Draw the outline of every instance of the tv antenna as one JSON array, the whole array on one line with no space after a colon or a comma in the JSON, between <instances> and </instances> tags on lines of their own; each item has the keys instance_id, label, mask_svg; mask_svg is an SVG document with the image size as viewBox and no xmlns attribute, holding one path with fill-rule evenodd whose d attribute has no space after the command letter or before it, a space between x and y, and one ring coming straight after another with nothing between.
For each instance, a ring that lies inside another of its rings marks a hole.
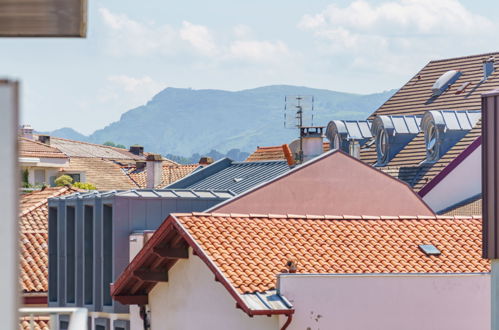
<instances>
[{"instance_id":1,"label":"tv antenna","mask_svg":"<svg viewBox=\"0 0 499 330\"><path fill-rule=\"evenodd\" d=\"M300 133L300 144L298 154L298 161L303 163L303 138L305 130L302 128L309 127L313 127L314 113L314 97L310 95L292 95L290 96L285 96L284 119L284 127L291 129L298 129Z\"/></svg>"}]
</instances>

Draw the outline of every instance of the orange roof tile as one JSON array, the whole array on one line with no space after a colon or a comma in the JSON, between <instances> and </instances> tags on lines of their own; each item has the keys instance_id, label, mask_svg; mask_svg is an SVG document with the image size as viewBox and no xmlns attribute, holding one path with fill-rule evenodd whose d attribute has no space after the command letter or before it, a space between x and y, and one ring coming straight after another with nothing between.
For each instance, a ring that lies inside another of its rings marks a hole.
<instances>
[{"instance_id":1,"label":"orange roof tile","mask_svg":"<svg viewBox=\"0 0 499 330\"><path fill-rule=\"evenodd\" d=\"M22 317L20 318L19 329L21 330L50 330L49 324L51 319L47 316L42 316L34 317L34 328L32 329L30 326L30 317L26 316L27 317Z\"/></svg>"},{"instance_id":2,"label":"orange roof tile","mask_svg":"<svg viewBox=\"0 0 499 330\"><path fill-rule=\"evenodd\" d=\"M256 161L260 161L281 160L286 159L283 151L282 146L272 146L268 147L257 147L257 150L252 153L245 161L250 162ZM323 142L323 152L326 152L330 150L329 142Z\"/></svg>"},{"instance_id":3,"label":"orange roof tile","mask_svg":"<svg viewBox=\"0 0 499 330\"><path fill-rule=\"evenodd\" d=\"M58 149L47 145L43 143L20 137L18 142L19 144L19 157L24 157L31 158L29 157L40 158L69 158L65 154Z\"/></svg>"},{"instance_id":4,"label":"orange roof tile","mask_svg":"<svg viewBox=\"0 0 499 330\"><path fill-rule=\"evenodd\" d=\"M130 287L138 287L135 279L132 275L135 269L149 267L156 262L152 249L156 246L169 243L171 239L177 240L172 233L176 230L205 262L214 264L215 276L228 281L239 294L267 291L276 287L276 275L286 271L286 263L290 260L297 262L297 273L473 273L490 271L489 261L481 257L481 219L469 217L392 217L383 219L375 216L370 217L306 216L267 216L263 217L179 214L173 214L164 222L113 285L113 296L130 295ZM428 256L419 249L420 244L434 244L442 253L438 256ZM152 290L150 282L143 289Z\"/></svg>"},{"instance_id":5,"label":"orange roof tile","mask_svg":"<svg viewBox=\"0 0 499 330\"><path fill-rule=\"evenodd\" d=\"M23 292L48 292L48 237L48 198L70 194L82 190L66 187L56 187L54 188L47 188L41 191L36 191L29 194L22 195L20 199L20 277L20 281Z\"/></svg>"},{"instance_id":6,"label":"orange roof tile","mask_svg":"<svg viewBox=\"0 0 499 330\"><path fill-rule=\"evenodd\" d=\"M167 161L163 162L162 175L162 179L160 184L156 188L161 188L166 186L186 176L200 166L199 164L173 164ZM136 166L127 166L123 168L123 169L132 180L136 183L138 187L142 188L146 188L147 176L145 168L137 169Z\"/></svg>"}]
</instances>

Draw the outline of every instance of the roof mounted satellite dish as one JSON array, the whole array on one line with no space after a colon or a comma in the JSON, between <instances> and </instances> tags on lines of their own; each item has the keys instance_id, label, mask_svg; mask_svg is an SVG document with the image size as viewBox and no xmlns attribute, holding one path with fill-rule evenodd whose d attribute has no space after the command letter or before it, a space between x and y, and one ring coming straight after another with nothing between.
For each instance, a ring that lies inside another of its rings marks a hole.
<instances>
[{"instance_id":1,"label":"roof mounted satellite dish","mask_svg":"<svg viewBox=\"0 0 499 330\"><path fill-rule=\"evenodd\" d=\"M455 70L449 70L440 76L435 82L432 87L433 96L437 96L440 95L461 76L462 72Z\"/></svg>"}]
</instances>

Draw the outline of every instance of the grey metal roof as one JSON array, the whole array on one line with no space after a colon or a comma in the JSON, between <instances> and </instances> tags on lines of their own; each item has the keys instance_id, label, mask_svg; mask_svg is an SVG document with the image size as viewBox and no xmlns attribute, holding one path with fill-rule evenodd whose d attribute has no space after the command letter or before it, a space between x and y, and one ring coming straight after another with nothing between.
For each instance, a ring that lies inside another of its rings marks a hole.
<instances>
[{"instance_id":1,"label":"grey metal roof","mask_svg":"<svg viewBox=\"0 0 499 330\"><path fill-rule=\"evenodd\" d=\"M50 200L62 200L82 199L103 198L107 198L116 196L120 197L139 198L176 198L211 199L227 199L237 195L229 190L215 190L183 189L138 189L136 190L129 190L119 191L115 190L111 191L101 191L79 192L73 194L52 198Z\"/></svg>"},{"instance_id":2,"label":"grey metal roof","mask_svg":"<svg viewBox=\"0 0 499 330\"><path fill-rule=\"evenodd\" d=\"M228 158L224 158L210 165L192 173L167 187L173 189L193 189L226 190L239 194L261 183L266 182L290 170L286 161L239 162L235 162Z\"/></svg>"},{"instance_id":3,"label":"grey metal roof","mask_svg":"<svg viewBox=\"0 0 499 330\"><path fill-rule=\"evenodd\" d=\"M379 115L375 120L372 125L372 131L374 136L381 123L385 130L390 130L390 134L418 134L420 130L421 116L405 115Z\"/></svg>"},{"instance_id":4,"label":"grey metal roof","mask_svg":"<svg viewBox=\"0 0 499 330\"><path fill-rule=\"evenodd\" d=\"M281 310L292 309L293 307L292 305L285 297L278 294L276 290L271 290L261 293L258 292L254 293L248 293L240 295L242 299L250 309L255 310Z\"/></svg>"},{"instance_id":5,"label":"grey metal roof","mask_svg":"<svg viewBox=\"0 0 499 330\"><path fill-rule=\"evenodd\" d=\"M328 125L326 132L326 136L331 140L330 136L332 136L332 130L336 130L344 139L349 140L359 140L368 139L372 137L371 128L371 121L365 120L361 121L357 120L332 120Z\"/></svg>"}]
</instances>

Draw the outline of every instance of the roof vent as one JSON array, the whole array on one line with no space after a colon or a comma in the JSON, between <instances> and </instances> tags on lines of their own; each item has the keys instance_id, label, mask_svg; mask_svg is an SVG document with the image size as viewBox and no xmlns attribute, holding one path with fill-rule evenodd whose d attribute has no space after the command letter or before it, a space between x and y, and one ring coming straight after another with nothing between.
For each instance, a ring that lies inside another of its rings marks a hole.
<instances>
[{"instance_id":1,"label":"roof vent","mask_svg":"<svg viewBox=\"0 0 499 330\"><path fill-rule=\"evenodd\" d=\"M488 59L483 61L483 77L482 81L484 81L493 73L495 69L494 66L495 59L493 56Z\"/></svg>"},{"instance_id":2,"label":"roof vent","mask_svg":"<svg viewBox=\"0 0 499 330\"><path fill-rule=\"evenodd\" d=\"M32 140L33 140L33 131L34 131L30 124L26 125L22 125L20 128L20 135L25 138Z\"/></svg>"},{"instance_id":3,"label":"roof vent","mask_svg":"<svg viewBox=\"0 0 499 330\"><path fill-rule=\"evenodd\" d=\"M421 121L421 116L404 116L400 115L394 116L388 116L382 115L376 117L372 123L371 131L375 139L377 155L377 162L376 166L384 166L414 138L419 132L419 125Z\"/></svg>"},{"instance_id":4,"label":"roof vent","mask_svg":"<svg viewBox=\"0 0 499 330\"><path fill-rule=\"evenodd\" d=\"M233 178L233 181L237 183L242 181L244 178L238 177L237 178Z\"/></svg>"},{"instance_id":5,"label":"roof vent","mask_svg":"<svg viewBox=\"0 0 499 330\"><path fill-rule=\"evenodd\" d=\"M329 122L326 131L326 136L330 143L330 149L339 149L347 153L349 152L350 141L354 140L358 142L360 147L372 138L371 127L371 121L341 120L334 120Z\"/></svg>"},{"instance_id":6,"label":"roof vent","mask_svg":"<svg viewBox=\"0 0 499 330\"><path fill-rule=\"evenodd\" d=\"M424 133L426 152L427 157L426 162L435 162L468 133L475 125L481 117L480 111L427 111L421 122L421 129Z\"/></svg>"},{"instance_id":7,"label":"roof vent","mask_svg":"<svg viewBox=\"0 0 499 330\"><path fill-rule=\"evenodd\" d=\"M462 73L460 71L454 70L450 70L441 75L435 82L432 87L432 90L433 96L437 96L442 94L448 87L458 80Z\"/></svg>"},{"instance_id":8,"label":"roof vent","mask_svg":"<svg viewBox=\"0 0 499 330\"><path fill-rule=\"evenodd\" d=\"M204 156L200 158L198 163L200 164L198 165L209 165L213 163L214 161L212 157L211 157Z\"/></svg>"},{"instance_id":9,"label":"roof vent","mask_svg":"<svg viewBox=\"0 0 499 330\"><path fill-rule=\"evenodd\" d=\"M419 247L425 254L429 256L434 255L440 255L441 253L441 252L438 248L431 244L421 244L423 245L419 245Z\"/></svg>"}]
</instances>

